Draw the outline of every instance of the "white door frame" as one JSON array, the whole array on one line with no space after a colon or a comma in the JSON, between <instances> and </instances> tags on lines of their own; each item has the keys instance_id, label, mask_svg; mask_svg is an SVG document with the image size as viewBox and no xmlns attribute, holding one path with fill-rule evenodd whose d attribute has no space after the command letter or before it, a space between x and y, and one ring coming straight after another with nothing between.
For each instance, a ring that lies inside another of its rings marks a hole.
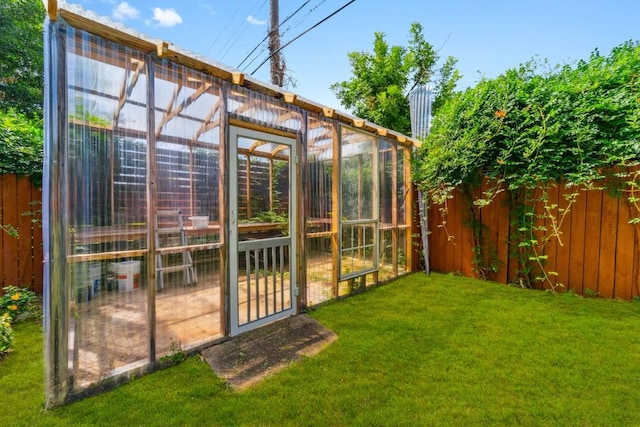
<instances>
[{"instance_id":1,"label":"white door frame","mask_svg":"<svg viewBox=\"0 0 640 427\"><path fill-rule=\"evenodd\" d=\"M296 208L297 204L296 159L296 139L266 133L234 126L230 126L229 133L229 219L230 223L229 232L229 250L230 272L229 279L230 301L230 332L233 336L297 313L296 246ZM240 136L274 143L287 145L290 151L289 166L289 209L288 236L252 240L248 241L239 241L238 225L238 140ZM289 308L272 313L241 325L239 319L239 280L238 275L239 253L248 250L263 250L268 255L267 249L272 249L275 254L276 248L289 247L289 298L291 303Z\"/></svg>"}]
</instances>

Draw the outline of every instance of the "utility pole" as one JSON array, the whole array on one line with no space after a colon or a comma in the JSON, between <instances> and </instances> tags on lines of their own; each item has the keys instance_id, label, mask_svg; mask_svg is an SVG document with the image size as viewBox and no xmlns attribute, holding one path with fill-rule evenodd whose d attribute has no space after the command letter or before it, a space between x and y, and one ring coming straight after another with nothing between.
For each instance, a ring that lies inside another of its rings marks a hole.
<instances>
[{"instance_id":1,"label":"utility pole","mask_svg":"<svg viewBox=\"0 0 640 427\"><path fill-rule=\"evenodd\" d=\"M271 83L282 88L284 84L285 63L281 56L280 51L281 46L280 43L279 15L279 7L278 0L270 0L271 12L270 16L269 47L269 51L271 55L270 64Z\"/></svg>"}]
</instances>

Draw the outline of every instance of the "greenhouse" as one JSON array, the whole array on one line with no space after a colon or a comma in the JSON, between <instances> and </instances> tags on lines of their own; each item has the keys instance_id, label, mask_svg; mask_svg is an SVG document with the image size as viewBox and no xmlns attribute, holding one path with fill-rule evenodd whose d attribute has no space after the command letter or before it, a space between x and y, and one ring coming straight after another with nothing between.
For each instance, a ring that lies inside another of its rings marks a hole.
<instances>
[{"instance_id":1,"label":"greenhouse","mask_svg":"<svg viewBox=\"0 0 640 427\"><path fill-rule=\"evenodd\" d=\"M157 368L176 350L193 353L264 324L298 313L302 308L343 296L415 270L418 259L414 249L414 192L410 182L410 158L418 141L305 99L189 53L162 41L150 39L84 10L50 1L45 31L46 90L45 113L45 171L43 214L45 262L45 358L47 407L52 407Z\"/></svg>"}]
</instances>

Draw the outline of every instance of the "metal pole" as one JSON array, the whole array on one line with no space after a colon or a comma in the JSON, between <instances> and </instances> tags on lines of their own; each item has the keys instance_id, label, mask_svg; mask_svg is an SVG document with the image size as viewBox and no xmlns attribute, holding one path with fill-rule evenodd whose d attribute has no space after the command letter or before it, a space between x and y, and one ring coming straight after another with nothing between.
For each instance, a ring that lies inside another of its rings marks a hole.
<instances>
[{"instance_id":1,"label":"metal pole","mask_svg":"<svg viewBox=\"0 0 640 427\"><path fill-rule=\"evenodd\" d=\"M428 135L430 126L431 116L432 90L427 86L417 86L409 95L412 132L412 136L416 138L424 138ZM423 247L425 266L425 272L428 276L430 272L429 256L428 221L428 209L427 196L418 190L418 197L420 224Z\"/></svg>"}]
</instances>

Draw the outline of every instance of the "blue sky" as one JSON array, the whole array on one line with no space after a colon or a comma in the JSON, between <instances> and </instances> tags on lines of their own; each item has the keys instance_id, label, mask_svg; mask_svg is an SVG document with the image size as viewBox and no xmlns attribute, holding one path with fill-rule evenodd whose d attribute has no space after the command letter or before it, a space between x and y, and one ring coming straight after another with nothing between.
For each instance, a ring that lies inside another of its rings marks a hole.
<instances>
[{"instance_id":1,"label":"blue sky","mask_svg":"<svg viewBox=\"0 0 640 427\"><path fill-rule=\"evenodd\" d=\"M425 38L439 51L440 57L454 56L459 60L458 67L463 76L458 88L473 86L480 76L494 77L534 57L548 59L551 64L572 63L580 59L587 59L596 47L605 55L614 47L627 40L640 40L640 0L510 0L498 2L470 0L357 0L340 12L287 47L283 52L289 71L297 84L292 91L327 106L343 109L329 88L331 84L351 78L347 53L353 51L371 51L375 32L383 32L389 44L407 46L410 24L416 20L423 25ZM236 69L254 47L259 46L255 53L239 68L249 74L267 57L266 43L259 45L267 34L269 19L269 0L185 0L180 2L157 0L79 0L70 1L135 29L151 37L162 39ZM283 45L350 1L346 0L280 0L280 21L304 4L302 9L281 27ZM268 61L253 76L263 81L270 81Z\"/></svg>"}]
</instances>

